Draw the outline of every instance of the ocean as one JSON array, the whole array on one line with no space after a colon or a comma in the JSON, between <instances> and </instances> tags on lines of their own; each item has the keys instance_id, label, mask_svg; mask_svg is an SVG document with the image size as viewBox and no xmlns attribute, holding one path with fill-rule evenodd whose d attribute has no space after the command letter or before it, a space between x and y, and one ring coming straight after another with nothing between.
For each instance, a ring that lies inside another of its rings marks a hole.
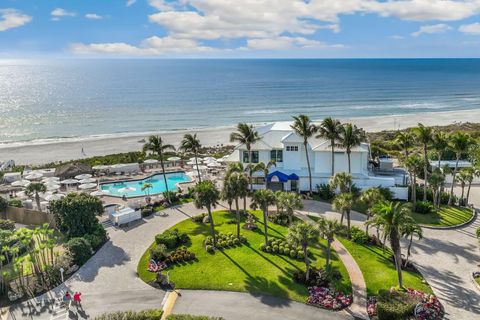
<instances>
[{"instance_id":1,"label":"ocean","mask_svg":"<svg viewBox=\"0 0 480 320\"><path fill-rule=\"evenodd\" d=\"M92 137L131 135L146 132L226 126L241 122L256 123L290 120L292 115L304 113L315 119L326 117L356 117L476 109L480 108L480 59L426 59L282 60L141 60L137 59L87 60L27 60L0 60L0 144L25 143Z\"/></svg>"}]
</instances>

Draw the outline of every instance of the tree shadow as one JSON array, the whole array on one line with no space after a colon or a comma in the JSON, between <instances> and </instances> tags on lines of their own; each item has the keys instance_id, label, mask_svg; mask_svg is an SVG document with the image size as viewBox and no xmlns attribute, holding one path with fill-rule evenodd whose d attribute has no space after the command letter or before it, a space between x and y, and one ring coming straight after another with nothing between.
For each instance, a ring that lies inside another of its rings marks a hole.
<instances>
[{"instance_id":1,"label":"tree shadow","mask_svg":"<svg viewBox=\"0 0 480 320\"><path fill-rule=\"evenodd\" d=\"M256 276L254 277L248 276L245 280L245 287L248 292L253 296L257 298L260 302L267 305L271 307L284 307L290 305L291 301L286 298L282 298L274 297L268 294L274 294L281 297L288 297L288 292L284 289L279 286L276 282L269 280L263 277Z\"/></svg>"}]
</instances>

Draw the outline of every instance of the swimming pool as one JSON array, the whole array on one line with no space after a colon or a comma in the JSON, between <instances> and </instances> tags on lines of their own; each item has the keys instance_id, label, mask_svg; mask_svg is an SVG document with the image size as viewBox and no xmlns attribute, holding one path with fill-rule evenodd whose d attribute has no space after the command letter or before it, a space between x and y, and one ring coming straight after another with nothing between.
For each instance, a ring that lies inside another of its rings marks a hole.
<instances>
[{"instance_id":1,"label":"swimming pool","mask_svg":"<svg viewBox=\"0 0 480 320\"><path fill-rule=\"evenodd\" d=\"M157 174L141 180L125 181L121 181L110 183L101 184L101 189L109 191L109 196L116 196L121 197L124 195L128 197L140 197L146 195L147 190L143 191L141 190L143 185L146 183L151 183L153 187L148 190L149 195L161 194L166 190L163 175L161 174ZM189 182L190 178L183 172L174 172L172 173L167 173L166 175L168 187L169 191L177 190L177 184L184 182ZM132 188L132 191L124 193L118 191L123 188Z\"/></svg>"}]
</instances>

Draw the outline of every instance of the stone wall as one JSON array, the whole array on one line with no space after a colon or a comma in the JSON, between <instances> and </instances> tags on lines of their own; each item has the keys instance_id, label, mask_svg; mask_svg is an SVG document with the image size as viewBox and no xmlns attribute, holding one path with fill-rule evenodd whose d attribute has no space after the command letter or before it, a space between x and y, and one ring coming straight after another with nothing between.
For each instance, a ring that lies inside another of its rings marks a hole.
<instances>
[{"instance_id":1,"label":"stone wall","mask_svg":"<svg viewBox=\"0 0 480 320\"><path fill-rule=\"evenodd\" d=\"M14 221L17 223L28 225L42 225L45 223L50 223L52 227L55 227L54 215L44 212L22 208L13 207L9 206L5 212L1 213L2 219L6 219Z\"/></svg>"}]
</instances>

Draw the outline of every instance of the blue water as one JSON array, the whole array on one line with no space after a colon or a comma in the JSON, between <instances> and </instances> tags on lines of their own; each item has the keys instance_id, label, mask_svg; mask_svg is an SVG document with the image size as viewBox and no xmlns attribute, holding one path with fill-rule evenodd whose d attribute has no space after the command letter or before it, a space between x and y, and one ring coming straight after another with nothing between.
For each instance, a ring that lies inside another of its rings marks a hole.
<instances>
[{"instance_id":1,"label":"blue water","mask_svg":"<svg viewBox=\"0 0 480 320\"><path fill-rule=\"evenodd\" d=\"M153 187L148 189L148 193L151 195L161 194L166 190L163 175L159 174L142 180L130 181L119 182L102 184L100 189L110 191L109 195L122 197L124 194L128 197L135 197L146 196L147 190L143 191L141 189L145 183L151 183ZM177 184L190 181L190 179L186 176L184 172L177 172L173 173L166 173L168 187L170 191L177 190ZM131 192L125 193L119 192L120 189L129 187L136 190Z\"/></svg>"},{"instance_id":2,"label":"blue water","mask_svg":"<svg viewBox=\"0 0 480 320\"><path fill-rule=\"evenodd\" d=\"M306 113L316 120L326 116L350 117L473 109L480 107L480 60L470 59L356 60L119 60L0 61L0 143L41 139L70 138L98 135L109 135L229 125L241 122L264 122L290 119L293 114Z\"/></svg>"}]
</instances>

